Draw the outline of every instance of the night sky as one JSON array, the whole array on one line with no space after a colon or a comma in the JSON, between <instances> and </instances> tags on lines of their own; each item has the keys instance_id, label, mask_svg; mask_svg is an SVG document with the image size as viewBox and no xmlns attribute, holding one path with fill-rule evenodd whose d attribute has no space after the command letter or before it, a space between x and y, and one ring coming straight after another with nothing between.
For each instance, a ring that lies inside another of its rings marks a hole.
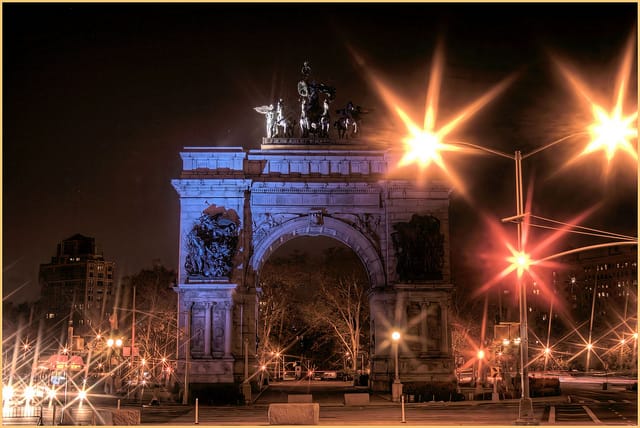
<instances>
[{"instance_id":1,"label":"night sky","mask_svg":"<svg viewBox=\"0 0 640 428\"><path fill-rule=\"evenodd\" d=\"M3 293L13 301L34 300L39 294L37 275L39 264L49 262L58 242L78 232L95 238L106 259L117 261L118 275L132 275L158 259L169 268L177 269L179 203L170 180L179 176L181 165L179 153L184 146L239 146L258 149L264 128L264 118L252 109L281 97L294 103L302 62L310 60L314 78L337 88L337 105L351 100L370 111L363 124L364 136L383 136L399 145L407 130L377 92L369 77L375 72L405 102L414 120L421 124L434 48L441 41L445 60L438 116L443 122L506 77L517 74L510 87L456 131L456 137L511 153L518 148L526 152L573 132L592 115L558 72L551 58L556 55L572 67L608 110L614 105L615 82L627 40L636 38L637 3L533 4L335 4L153 4L57 4L3 3ZM618 155L607 168L599 153L560 170L564 162L578 150L576 145L563 144L527 160L524 185L533 183L535 213L565 221L600 201L598 209L583 221L584 225L637 236L637 165ZM476 254L493 245L481 217L501 218L514 214L512 166L506 160L467 155L448 162L467 186L471 201L453 193L451 220L456 279L464 276ZM634 55L626 112L636 111L637 59Z\"/></svg>"}]
</instances>

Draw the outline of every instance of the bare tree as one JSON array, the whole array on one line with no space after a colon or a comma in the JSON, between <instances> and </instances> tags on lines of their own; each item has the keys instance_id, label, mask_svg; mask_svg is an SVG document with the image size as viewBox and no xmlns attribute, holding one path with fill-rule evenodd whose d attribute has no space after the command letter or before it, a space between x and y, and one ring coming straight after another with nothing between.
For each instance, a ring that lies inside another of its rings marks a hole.
<instances>
[{"instance_id":1,"label":"bare tree","mask_svg":"<svg viewBox=\"0 0 640 428\"><path fill-rule=\"evenodd\" d=\"M328 276L321 279L317 295L317 299L312 302L307 303L305 312L311 324L318 328L329 327L344 351L351 359L351 368L354 372L357 370L358 356L361 349L361 340L364 335L364 329L369 315L368 311L367 284L355 274L346 274L335 279Z\"/></svg>"},{"instance_id":2,"label":"bare tree","mask_svg":"<svg viewBox=\"0 0 640 428\"><path fill-rule=\"evenodd\" d=\"M159 264L155 264L152 269L143 269L138 273L124 279L130 289L136 288L135 308L132 300L127 305L128 319L133 321L135 312L135 345L139 350L140 357L149 361L151 366L157 368L162 368L165 363L175 358L177 316L176 312L177 296L172 287L175 283L176 273Z\"/></svg>"},{"instance_id":3,"label":"bare tree","mask_svg":"<svg viewBox=\"0 0 640 428\"><path fill-rule=\"evenodd\" d=\"M287 350L295 342L305 328L300 303L305 297L304 291L311 281L312 271L309 267L310 263L306 255L298 253L286 258L272 260L265 264L260 274L259 332L260 339L258 353L267 357L271 352Z\"/></svg>"}]
</instances>

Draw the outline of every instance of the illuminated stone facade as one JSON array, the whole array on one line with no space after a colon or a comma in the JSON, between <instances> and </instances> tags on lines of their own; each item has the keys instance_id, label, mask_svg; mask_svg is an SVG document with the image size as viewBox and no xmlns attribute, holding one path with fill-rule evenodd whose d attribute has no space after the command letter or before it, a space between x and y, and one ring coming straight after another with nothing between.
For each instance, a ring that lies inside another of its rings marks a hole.
<instances>
[{"instance_id":1,"label":"illuminated stone facade","mask_svg":"<svg viewBox=\"0 0 640 428\"><path fill-rule=\"evenodd\" d=\"M395 169L400 153L370 144L335 144L322 140L286 139L265 139L260 149L245 150L239 147L186 147L181 154L183 164L181 178L171 181L180 197L179 301L180 327L189 333L191 346L179 345L179 371L184 375L185 363L189 364L188 382L196 384L231 382L240 383L255 370L257 298L256 286L262 265L276 249L289 240L303 236L323 236L336 239L351 248L359 257L368 274L370 284L371 336L371 388L380 391L390 390L394 368L394 357L389 339L392 329L398 328L405 332L399 350L399 369L402 382L451 384L455 378L449 330L451 285L449 250L449 188L443 181L431 180L417 182L415 175L399 175ZM199 220L206 215L223 215L237 224L237 245L226 277L215 277L199 274L192 261L207 251L204 237L193 244L194 230L200 231Z\"/></svg>"}]
</instances>

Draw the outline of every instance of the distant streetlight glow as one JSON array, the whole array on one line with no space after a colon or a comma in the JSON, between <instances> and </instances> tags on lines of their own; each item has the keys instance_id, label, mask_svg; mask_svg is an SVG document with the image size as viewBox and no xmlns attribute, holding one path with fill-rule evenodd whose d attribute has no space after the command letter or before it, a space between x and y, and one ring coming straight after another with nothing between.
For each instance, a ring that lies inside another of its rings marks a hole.
<instances>
[{"instance_id":1,"label":"distant streetlight glow","mask_svg":"<svg viewBox=\"0 0 640 428\"><path fill-rule=\"evenodd\" d=\"M477 356L479 360L480 360L484 359L485 355L485 354L484 350L481 349L477 352Z\"/></svg>"},{"instance_id":2,"label":"distant streetlight glow","mask_svg":"<svg viewBox=\"0 0 640 428\"><path fill-rule=\"evenodd\" d=\"M10 385L4 385L2 391L3 401L5 404L7 407L10 403L14 393L14 388Z\"/></svg>"},{"instance_id":3,"label":"distant streetlight glow","mask_svg":"<svg viewBox=\"0 0 640 428\"><path fill-rule=\"evenodd\" d=\"M25 388L24 393L25 403L30 404L36 393L35 388L30 385Z\"/></svg>"},{"instance_id":4,"label":"distant streetlight glow","mask_svg":"<svg viewBox=\"0 0 640 428\"><path fill-rule=\"evenodd\" d=\"M400 339L401 336L399 332L398 331L394 331L391 336L393 341L396 342Z\"/></svg>"}]
</instances>

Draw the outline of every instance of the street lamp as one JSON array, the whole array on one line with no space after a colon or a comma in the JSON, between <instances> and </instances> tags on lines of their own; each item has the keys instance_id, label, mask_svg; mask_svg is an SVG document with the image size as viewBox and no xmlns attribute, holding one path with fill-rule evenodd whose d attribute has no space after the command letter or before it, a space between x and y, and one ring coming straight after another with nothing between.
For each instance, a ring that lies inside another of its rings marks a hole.
<instances>
[{"instance_id":1,"label":"street lamp","mask_svg":"<svg viewBox=\"0 0 640 428\"><path fill-rule=\"evenodd\" d=\"M391 337L393 345L395 365L395 374L394 381L392 385L392 401L397 402L401 400L403 386L399 378L399 368L398 349L399 341L402 335L397 331L392 331Z\"/></svg>"},{"instance_id":2,"label":"street lamp","mask_svg":"<svg viewBox=\"0 0 640 428\"><path fill-rule=\"evenodd\" d=\"M519 313L521 346L520 359L522 369L521 374L522 395L519 404L519 416L516 424L537 424L533 411L532 401L530 397L528 377L528 324L526 292L526 288L522 280L522 275L533 263L524 250L524 240L522 226L523 219L528 215L524 211L522 176L522 160L583 133L574 134L561 138L524 155L518 149L513 155L467 142L458 142L451 144L446 144L440 141L438 131L432 134L434 138L422 138L411 147L414 153L406 154L400 164L416 161L428 165L431 160L443 168L443 166L439 151L460 149L466 147L512 160L515 167L515 191L516 215L502 219L502 222L515 222L517 227L517 246L509 260L512 264L510 271L516 270L517 274L516 286L519 298ZM638 243L636 238L621 237L627 241L610 244L601 244L587 248L620 244ZM607 137L601 132L593 138L600 142ZM602 232L607 237L620 239L621 235L615 235ZM612 133L610 123L607 128L608 133ZM430 145L430 149L424 149L423 145ZM626 133L622 133L627 138L631 136ZM608 146L613 151L616 146ZM619 143L620 138L616 138L616 143ZM592 132L596 126L592 124ZM622 126L629 126L625 122ZM612 154L608 153L609 160ZM582 152L587 153L593 150Z\"/></svg>"},{"instance_id":3,"label":"street lamp","mask_svg":"<svg viewBox=\"0 0 640 428\"><path fill-rule=\"evenodd\" d=\"M429 166L432 162L442 169L455 182L455 178L448 171L441 156L442 151L456 151L466 147L509 159L515 163L515 189L516 215L502 220L504 222L515 222L517 226L517 246L510 261L512 265L506 272L517 271L516 285L519 297L519 311L521 347L520 355L522 370L521 374L522 396L519 403L519 416L516 424L538 424L534 417L532 403L529 393L528 370L528 336L526 290L522 280L522 275L532 263L524 251L524 244L522 222L525 217L523 198L522 173L522 160L578 135L591 134L592 139L581 155L585 155L597 150L605 151L609 162L618 149L625 151L637 160L637 154L629 141L637 136L637 129L634 124L637 119L637 111L627 116L622 115L623 98L626 81L621 74L615 107L609 115L601 106L593 103L593 98L586 93L584 85L578 83L577 79L563 68L563 72L575 88L588 102L594 114L595 122L585 131L566 136L524 155L518 150L513 155L467 142L445 143L444 138L492 99L503 89L508 81L501 83L471 104L451 121L438 129L435 126L442 62L439 48L437 49L433 65L433 77L428 89L424 124L422 128L411 121L406 113L394 105L399 117L405 124L411 135L404 140L408 149L397 165L402 166L412 163L419 163L423 167ZM603 237L625 239L625 244L637 243L637 239L598 231ZM622 63L628 73L630 67L631 47L629 48ZM612 244L602 244L582 249L596 248ZM552 257L557 257L562 254L557 254Z\"/></svg>"}]
</instances>

